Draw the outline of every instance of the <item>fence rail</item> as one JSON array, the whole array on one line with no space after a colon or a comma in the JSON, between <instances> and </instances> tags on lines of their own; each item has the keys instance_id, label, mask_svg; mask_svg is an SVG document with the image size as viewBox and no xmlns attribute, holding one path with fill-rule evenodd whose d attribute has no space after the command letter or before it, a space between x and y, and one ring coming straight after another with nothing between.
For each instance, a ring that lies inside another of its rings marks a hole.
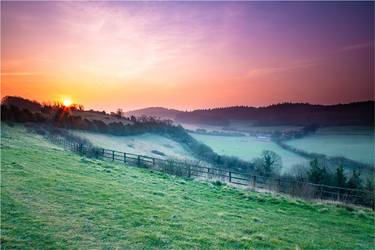
<instances>
[{"instance_id":1,"label":"fence rail","mask_svg":"<svg viewBox=\"0 0 375 250\"><path fill-rule=\"evenodd\" d=\"M240 186L245 186L254 189L262 189L272 191L306 199L311 199L330 200L370 207L375 211L375 192L367 190L345 188L286 179L280 178L273 178L228 170L210 166L204 166L185 161L177 160L167 160L159 158L135 154L102 148L92 147L75 142L69 141L62 137L58 136L51 136L51 141L73 151L77 152L82 155L119 162L133 166L147 168L166 173L184 177L215 180Z\"/></svg>"}]
</instances>

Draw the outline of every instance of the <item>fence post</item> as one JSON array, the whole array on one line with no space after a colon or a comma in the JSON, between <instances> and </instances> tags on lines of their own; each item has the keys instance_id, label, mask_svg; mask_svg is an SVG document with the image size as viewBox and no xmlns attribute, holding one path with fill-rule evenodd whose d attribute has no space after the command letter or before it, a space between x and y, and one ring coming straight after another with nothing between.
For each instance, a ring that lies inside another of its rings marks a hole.
<instances>
[{"instance_id":1,"label":"fence post","mask_svg":"<svg viewBox=\"0 0 375 250\"><path fill-rule=\"evenodd\" d=\"M152 158L152 165L154 168L155 164L155 158Z\"/></svg>"},{"instance_id":2,"label":"fence post","mask_svg":"<svg viewBox=\"0 0 375 250\"><path fill-rule=\"evenodd\" d=\"M291 195L294 196L295 196L295 187L296 183L294 180L292 183L292 191Z\"/></svg>"},{"instance_id":3,"label":"fence post","mask_svg":"<svg viewBox=\"0 0 375 250\"><path fill-rule=\"evenodd\" d=\"M124 153L124 163L126 163L126 153Z\"/></svg>"},{"instance_id":4,"label":"fence post","mask_svg":"<svg viewBox=\"0 0 375 250\"><path fill-rule=\"evenodd\" d=\"M255 190L256 186L256 177L254 174L253 179L253 187Z\"/></svg>"},{"instance_id":5,"label":"fence post","mask_svg":"<svg viewBox=\"0 0 375 250\"><path fill-rule=\"evenodd\" d=\"M112 150L112 161L114 161L115 152L116 151Z\"/></svg>"},{"instance_id":6,"label":"fence post","mask_svg":"<svg viewBox=\"0 0 375 250\"><path fill-rule=\"evenodd\" d=\"M79 151L82 156L83 154L83 144L81 144L83 143L79 144Z\"/></svg>"},{"instance_id":7,"label":"fence post","mask_svg":"<svg viewBox=\"0 0 375 250\"><path fill-rule=\"evenodd\" d=\"M323 197L323 186L321 185L319 185L320 189L320 198L322 201Z\"/></svg>"},{"instance_id":8,"label":"fence post","mask_svg":"<svg viewBox=\"0 0 375 250\"><path fill-rule=\"evenodd\" d=\"M192 166L188 165L188 176L190 179L191 175L191 167Z\"/></svg>"},{"instance_id":9,"label":"fence post","mask_svg":"<svg viewBox=\"0 0 375 250\"><path fill-rule=\"evenodd\" d=\"M231 172L229 170L229 182L231 182L232 176L231 177Z\"/></svg>"},{"instance_id":10,"label":"fence post","mask_svg":"<svg viewBox=\"0 0 375 250\"><path fill-rule=\"evenodd\" d=\"M102 148L102 156L104 159L105 150L106 149Z\"/></svg>"},{"instance_id":11,"label":"fence post","mask_svg":"<svg viewBox=\"0 0 375 250\"><path fill-rule=\"evenodd\" d=\"M139 167L141 165L140 162L140 155L138 155L137 160L137 166Z\"/></svg>"}]
</instances>

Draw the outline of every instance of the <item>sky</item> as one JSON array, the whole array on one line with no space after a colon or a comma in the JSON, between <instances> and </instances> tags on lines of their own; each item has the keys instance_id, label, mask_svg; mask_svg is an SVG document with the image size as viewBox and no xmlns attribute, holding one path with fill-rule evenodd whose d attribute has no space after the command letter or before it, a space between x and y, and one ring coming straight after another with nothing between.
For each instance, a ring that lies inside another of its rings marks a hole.
<instances>
[{"instance_id":1,"label":"sky","mask_svg":"<svg viewBox=\"0 0 375 250\"><path fill-rule=\"evenodd\" d=\"M7 2L1 1L1 96L16 95L39 101L53 101L68 97L90 109L111 111L120 108L127 110L155 106L160 106L185 110L240 105L261 106L282 102L302 102L330 104L367 100L374 100L374 2L119 2Z\"/></svg>"}]
</instances>

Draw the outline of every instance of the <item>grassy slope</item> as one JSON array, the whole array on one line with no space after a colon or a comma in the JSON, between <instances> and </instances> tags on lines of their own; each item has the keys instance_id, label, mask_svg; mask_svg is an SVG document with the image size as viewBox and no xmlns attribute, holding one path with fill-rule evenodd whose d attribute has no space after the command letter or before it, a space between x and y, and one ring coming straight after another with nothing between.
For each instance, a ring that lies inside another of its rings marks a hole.
<instances>
[{"instance_id":1,"label":"grassy slope","mask_svg":"<svg viewBox=\"0 0 375 250\"><path fill-rule=\"evenodd\" d=\"M344 156L350 159L368 164L375 165L374 158L374 149L375 145L374 140L374 132L373 128L367 127L327 127L318 130L315 134L298 139L291 140L286 143L294 147L310 152L320 153L332 156Z\"/></svg>"},{"instance_id":2,"label":"grassy slope","mask_svg":"<svg viewBox=\"0 0 375 250\"><path fill-rule=\"evenodd\" d=\"M258 141L254 136L238 137L223 136L213 135L209 135L197 134L191 133L191 136L197 140L210 146L215 152L219 154L238 157L244 160L250 161L257 157L261 156L263 150L270 150L276 153L281 156L283 163L283 171L286 171L293 165L307 162L307 160L300 156L294 153L287 151L271 141Z\"/></svg>"},{"instance_id":3,"label":"grassy slope","mask_svg":"<svg viewBox=\"0 0 375 250\"><path fill-rule=\"evenodd\" d=\"M15 248L82 248L86 249L99 248L168 248L273 248L332 249L371 249L374 245L374 215L370 212L361 210L351 211L341 208L260 194L173 177L112 163L85 159L51 145L38 136L32 135L27 137L22 127L10 128L3 124L1 151L2 155L1 208L2 249Z\"/></svg>"},{"instance_id":4,"label":"grassy slope","mask_svg":"<svg viewBox=\"0 0 375 250\"><path fill-rule=\"evenodd\" d=\"M154 134L144 134L129 136L118 136L106 134L74 130L72 133L82 138L89 140L92 144L96 146L128 153L138 154L156 157L166 159L170 158L184 160L196 160L183 146L176 142L172 140L162 136ZM162 156L157 154L153 154L151 150L156 150L166 155Z\"/></svg>"}]
</instances>

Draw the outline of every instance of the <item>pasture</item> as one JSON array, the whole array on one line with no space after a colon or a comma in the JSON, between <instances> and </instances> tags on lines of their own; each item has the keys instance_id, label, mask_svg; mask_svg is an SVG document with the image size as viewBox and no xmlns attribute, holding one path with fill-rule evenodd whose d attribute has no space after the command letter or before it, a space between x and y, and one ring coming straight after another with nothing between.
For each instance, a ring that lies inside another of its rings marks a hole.
<instances>
[{"instance_id":1,"label":"pasture","mask_svg":"<svg viewBox=\"0 0 375 250\"><path fill-rule=\"evenodd\" d=\"M252 134L260 134L264 133L267 134L272 133L277 131L281 132L292 131L298 130L302 128L301 126L279 125L277 126L255 126L253 121L240 121L232 120L229 125L227 129L248 132Z\"/></svg>"},{"instance_id":2,"label":"pasture","mask_svg":"<svg viewBox=\"0 0 375 250\"><path fill-rule=\"evenodd\" d=\"M107 134L95 133L83 131L79 131L73 130L72 133L82 138L86 139L96 146L119 151L124 152L143 155L152 156L159 158L165 159L172 158L182 160L193 160L195 159L183 146L176 142L172 140L165 137L149 133L145 134L130 136L116 136Z\"/></svg>"},{"instance_id":3,"label":"pasture","mask_svg":"<svg viewBox=\"0 0 375 250\"><path fill-rule=\"evenodd\" d=\"M287 141L286 144L305 151L313 153L320 153L329 156L343 156L350 159L375 166L374 157L375 153L374 144L375 144L374 137L374 128L370 127L325 127L320 129L314 134L298 139Z\"/></svg>"},{"instance_id":4,"label":"pasture","mask_svg":"<svg viewBox=\"0 0 375 250\"><path fill-rule=\"evenodd\" d=\"M33 134L28 134L23 127L9 127L3 124L1 134L1 176L1 249L183 249L372 249L375 240L374 215L370 210L357 208L348 209L338 206L302 201L282 196L258 193L236 189L226 186L180 178L131 167L122 164L84 158L51 144L41 137Z\"/></svg>"},{"instance_id":5,"label":"pasture","mask_svg":"<svg viewBox=\"0 0 375 250\"><path fill-rule=\"evenodd\" d=\"M182 123L181 125L186 129L192 130L194 131L198 129L204 129L208 131L231 132L239 132L252 134L269 134L277 131L282 132L298 130L302 128L303 127L297 126L254 126L252 122L240 121L231 121L229 125L227 126L218 126L202 124L194 124Z\"/></svg>"},{"instance_id":6,"label":"pasture","mask_svg":"<svg viewBox=\"0 0 375 250\"><path fill-rule=\"evenodd\" d=\"M212 135L204 135L191 133L191 137L192 136L199 141L206 144L212 148L216 153L224 155L240 157L238 158L249 161L253 160L255 157L259 157L263 150L270 150L276 153L281 156L283 164L283 171L287 171L293 164L305 163L307 160L300 156L294 153L287 151L271 141L261 141L256 139L256 137L249 136L243 137L216 136Z\"/></svg>"}]
</instances>

